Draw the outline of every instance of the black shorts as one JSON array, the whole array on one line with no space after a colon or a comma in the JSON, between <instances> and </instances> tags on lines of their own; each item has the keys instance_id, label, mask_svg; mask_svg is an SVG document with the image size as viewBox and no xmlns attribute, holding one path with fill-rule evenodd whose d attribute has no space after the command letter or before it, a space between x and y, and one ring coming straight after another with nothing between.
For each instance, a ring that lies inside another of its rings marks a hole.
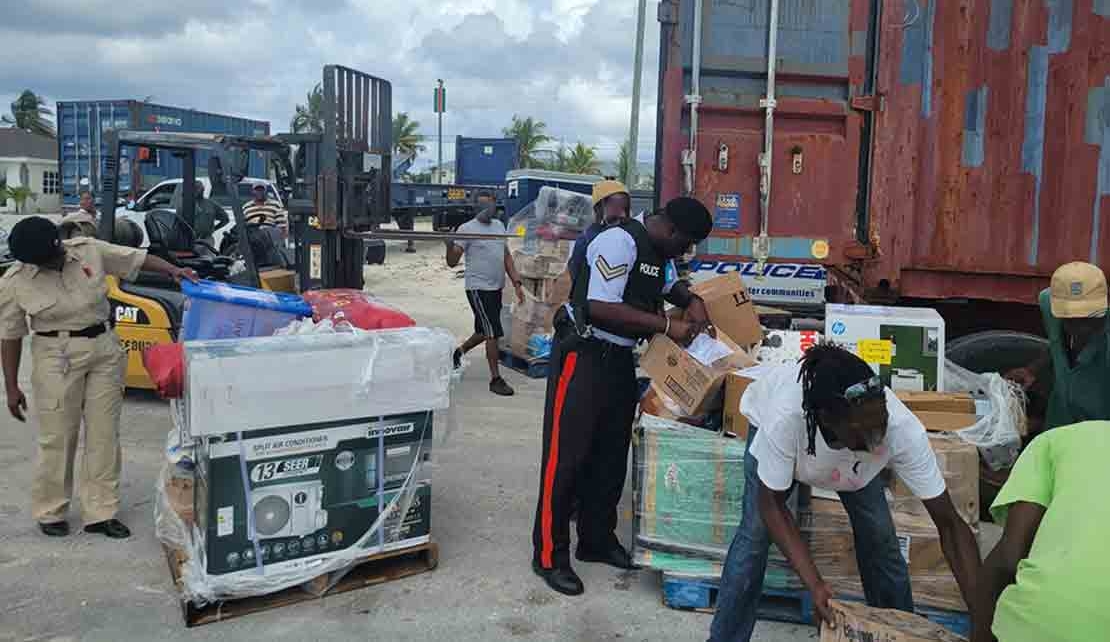
<instances>
[{"instance_id":1,"label":"black shorts","mask_svg":"<svg viewBox=\"0 0 1110 642\"><path fill-rule=\"evenodd\" d=\"M502 290L466 290L468 301L474 313L475 319L475 332L489 339L498 339L504 336L504 332L501 321L502 299Z\"/></svg>"}]
</instances>

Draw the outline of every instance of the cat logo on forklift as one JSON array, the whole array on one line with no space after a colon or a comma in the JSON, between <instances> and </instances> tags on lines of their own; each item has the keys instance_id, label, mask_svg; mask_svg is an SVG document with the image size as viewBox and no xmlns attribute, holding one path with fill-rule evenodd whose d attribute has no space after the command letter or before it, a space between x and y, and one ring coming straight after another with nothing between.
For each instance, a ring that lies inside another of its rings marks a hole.
<instances>
[{"instance_id":1,"label":"cat logo on forklift","mask_svg":"<svg viewBox=\"0 0 1110 642\"><path fill-rule=\"evenodd\" d=\"M114 305L113 315L115 323L120 324L149 324L149 319L145 313L139 308L134 306Z\"/></svg>"}]
</instances>

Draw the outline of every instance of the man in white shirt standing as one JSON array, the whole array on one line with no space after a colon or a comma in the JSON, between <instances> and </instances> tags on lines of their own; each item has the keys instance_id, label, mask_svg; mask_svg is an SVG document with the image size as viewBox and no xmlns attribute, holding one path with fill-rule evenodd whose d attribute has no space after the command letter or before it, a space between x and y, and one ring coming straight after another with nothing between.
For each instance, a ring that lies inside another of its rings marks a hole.
<instances>
[{"instance_id":1,"label":"man in white shirt standing","mask_svg":"<svg viewBox=\"0 0 1110 642\"><path fill-rule=\"evenodd\" d=\"M516 391L500 376L498 340L504 335L501 321L502 297L506 273L515 287L518 302L523 303L523 284L504 239L446 241L446 260L449 267L455 267L465 255L465 286L467 298L475 317L475 332L454 353L455 368L459 368L464 354L484 343L491 376L490 391L499 396L512 396ZM459 233L506 235L504 223L494 217L496 206L493 194L484 190L478 194L479 210L475 217L458 228Z\"/></svg>"},{"instance_id":2,"label":"man in white shirt standing","mask_svg":"<svg viewBox=\"0 0 1110 642\"><path fill-rule=\"evenodd\" d=\"M811 594L821 619L833 624L828 602L833 595L827 583L822 579L786 503L797 482L838 491L853 528L857 561L868 605L914 611L907 562L902 556L880 473L888 464L925 506L938 529L941 545L967 604L974 605L976 577L980 564L976 538L954 508L923 425L881 382L868 364L842 348L826 343L810 349L800 364L780 365L749 386L741 400L741 411L751 423L745 462L745 484L740 525L726 557L710 642L747 642L752 636L771 542L783 552Z\"/></svg>"}]
</instances>

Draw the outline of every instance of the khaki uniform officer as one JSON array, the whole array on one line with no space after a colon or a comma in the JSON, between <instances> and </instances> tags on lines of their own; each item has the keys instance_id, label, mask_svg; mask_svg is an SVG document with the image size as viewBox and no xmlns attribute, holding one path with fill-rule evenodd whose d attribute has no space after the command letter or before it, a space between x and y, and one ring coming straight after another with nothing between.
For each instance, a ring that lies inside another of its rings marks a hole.
<instances>
[{"instance_id":1,"label":"khaki uniform officer","mask_svg":"<svg viewBox=\"0 0 1110 642\"><path fill-rule=\"evenodd\" d=\"M32 489L32 513L45 535L63 536L69 533L66 515L72 493L74 459L82 417L86 428L80 492L85 531L125 539L131 532L117 519L121 457L118 433L127 356L109 322L106 275L133 280L142 269L195 280L195 274L140 250L115 246L89 237L61 241L58 228L46 218L32 217L16 223L8 240L17 263L0 279L0 347L9 411L21 422L28 402L17 384L23 337L32 332L32 387L39 420L39 463Z\"/></svg>"},{"instance_id":2,"label":"khaki uniform officer","mask_svg":"<svg viewBox=\"0 0 1110 642\"><path fill-rule=\"evenodd\" d=\"M97 213L91 192L87 191L80 192L80 210L64 216L59 226L63 240L81 236L96 237L97 233Z\"/></svg>"}]
</instances>

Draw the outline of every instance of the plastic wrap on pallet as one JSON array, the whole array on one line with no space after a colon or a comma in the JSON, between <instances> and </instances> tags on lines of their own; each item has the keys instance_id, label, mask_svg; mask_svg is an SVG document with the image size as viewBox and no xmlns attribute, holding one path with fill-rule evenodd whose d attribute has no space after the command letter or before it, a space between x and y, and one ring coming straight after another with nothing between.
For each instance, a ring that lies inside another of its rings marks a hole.
<instances>
[{"instance_id":1,"label":"plastic wrap on pallet","mask_svg":"<svg viewBox=\"0 0 1110 642\"><path fill-rule=\"evenodd\" d=\"M167 461L159 478L154 506L156 533L179 567L178 584L184 598L196 605L267 594L298 586L318 595L326 592L366 557L407 545L409 520L428 496L431 436L438 435L442 443L457 428L452 398L458 378L451 365L454 338L446 331L420 328L368 332L294 335L188 344L201 378L189 380L186 399L170 404L174 427L167 439ZM297 485L301 470L267 469L247 461L266 462L287 449L307 465L324 471L324 454L334 452L334 468L351 471L359 455L335 448L339 439L358 439L372 444L378 462L364 464L364 492L377 498L373 521L355 541L345 540L342 548L280 563L268 563L254 520L256 483L270 475ZM235 487L245 489L239 500L245 514L245 533L254 549L237 572L210 573L205 539L224 516L211 515L195 504L194 487L202 478L193 473L211 474L206 456L219 448L225 461L236 461ZM409 469L387 469L396 450ZM188 404L199 399L210 403L198 412ZM400 449L387 440L403 434L405 442ZM221 403L234 423L217 417ZM313 431L336 436L313 441ZM210 522L208 531L202 531L203 520Z\"/></svg>"},{"instance_id":2,"label":"plastic wrap on pallet","mask_svg":"<svg viewBox=\"0 0 1110 642\"><path fill-rule=\"evenodd\" d=\"M1004 379L997 373L978 374L967 370L950 361L945 362L945 392L970 392L976 399L989 401L989 413L982 413L979 421L969 428L956 432L962 439L978 447L984 461L994 471L1011 468L1020 453L1022 437L1027 432L1026 397L1020 386Z\"/></svg>"},{"instance_id":3,"label":"plastic wrap on pallet","mask_svg":"<svg viewBox=\"0 0 1110 642\"><path fill-rule=\"evenodd\" d=\"M233 433L246 427L255 430L302 424L307 425L360 417L387 416L426 410L440 410L449 408L455 339L448 330L414 327L383 331L323 334L318 333L231 340L187 342L186 347L187 381L185 398L186 420L192 437Z\"/></svg>"},{"instance_id":4,"label":"plastic wrap on pallet","mask_svg":"<svg viewBox=\"0 0 1110 642\"><path fill-rule=\"evenodd\" d=\"M508 229L522 239L510 242L510 249L530 256L547 254L547 244L556 244L560 241L574 241L595 219L590 196L576 192L545 186L540 189L537 199L523 208L510 219ZM524 233L520 236L521 227Z\"/></svg>"},{"instance_id":5,"label":"plastic wrap on pallet","mask_svg":"<svg viewBox=\"0 0 1110 642\"><path fill-rule=\"evenodd\" d=\"M693 577L719 578L723 561L740 522L744 483L744 463L745 441L692 426L643 413L640 418L636 432L634 454L634 480L635 534L633 553L636 563L642 567ZM764 585L770 588L799 588L800 584L784 560L780 563L769 564Z\"/></svg>"},{"instance_id":6,"label":"plastic wrap on pallet","mask_svg":"<svg viewBox=\"0 0 1110 642\"><path fill-rule=\"evenodd\" d=\"M265 563L259 563L254 571L220 575L209 574L206 570L205 541L192 508L194 478L183 468L167 462L160 473L154 505L155 531L158 538L171 552L171 560L179 566L178 587L183 597L197 607L216 602L269 594L297 586L313 594L322 595L333 587L360 562L377 553L391 550L404 539L405 520L414 502L420 500L416 493L427 478L425 458L419 453L400 488L389 492L390 502L384 505L375 521L358 541L338 551L315 556L302 565L277 569ZM379 493L383 494L383 478L378 474ZM262 559L261 553L256 553L256 560Z\"/></svg>"}]
</instances>

